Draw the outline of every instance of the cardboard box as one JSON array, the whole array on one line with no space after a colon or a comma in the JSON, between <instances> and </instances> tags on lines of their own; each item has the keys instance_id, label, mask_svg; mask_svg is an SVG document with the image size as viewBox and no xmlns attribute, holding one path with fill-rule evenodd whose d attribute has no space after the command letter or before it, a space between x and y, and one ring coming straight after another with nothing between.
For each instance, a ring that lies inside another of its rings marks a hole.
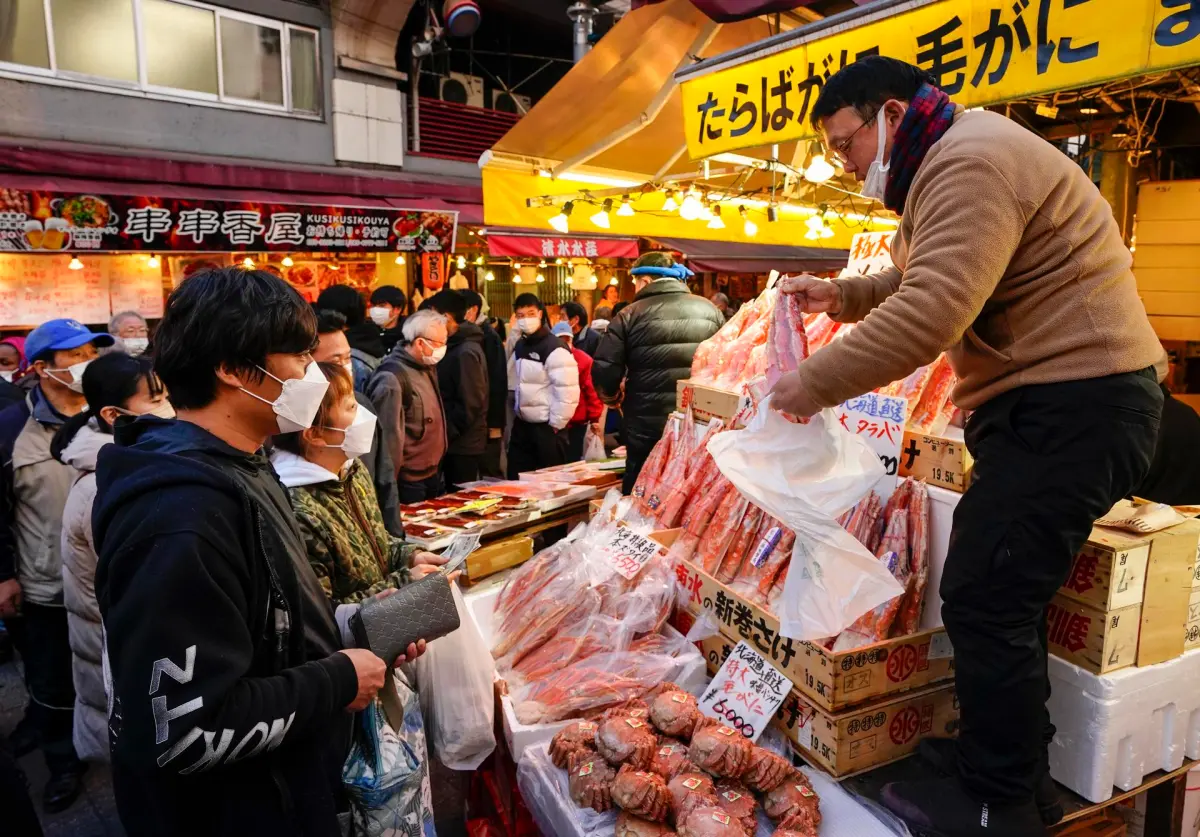
<instances>
[{"instance_id":1,"label":"cardboard box","mask_svg":"<svg viewBox=\"0 0 1200 837\"><path fill-rule=\"evenodd\" d=\"M677 409L683 413L690 405L695 420L705 422L715 417L722 418L727 424L745 403L745 396L736 393L686 379L677 382Z\"/></svg>"},{"instance_id":2,"label":"cardboard box","mask_svg":"<svg viewBox=\"0 0 1200 837\"><path fill-rule=\"evenodd\" d=\"M818 765L835 777L840 778L898 760L914 752L921 738L956 734L958 724L958 706L953 685L947 684L906 692L875 702L833 713L825 711L794 688L772 722L811 763ZM711 674L717 671L733 648L732 640L719 635L702 641L701 645Z\"/></svg>"},{"instance_id":3,"label":"cardboard box","mask_svg":"<svg viewBox=\"0 0 1200 837\"><path fill-rule=\"evenodd\" d=\"M735 642L744 639L786 675L803 695L824 710L833 711L953 678L954 673L953 651L943 627L885 641L849 651L834 652L816 644L781 636L775 616L739 596L730 589L688 562L681 562L677 570L677 578L686 596L686 609L697 615L707 612L715 621L723 635Z\"/></svg>"},{"instance_id":4,"label":"cardboard box","mask_svg":"<svg viewBox=\"0 0 1200 837\"><path fill-rule=\"evenodd\" d=\"M1188 621L1185 627L1184 651L1200 648L1200 590L1194 590L1189 601L1188 614Z\"/></svg>"},{"instance_id":5,"label":"cardboard box","mask_svg":"<svg viewBox=\"0 0 1200 837\"><path fill-rule=\"evenodd\" d=\"M1050 651L1054 654L1096 674L1103 674L1135 664L1138 650L1141 605L1134 605L1115 611L1105 611L1059 594L1055 596L1048 608L1048 636Z\"/></svg>"},{"instance_id":6,"label":"cardboard box","mask_svg":"<svg viewBox=\"0 0 1200 837\"><path fill-rule=\"evenodd\" d=\"M465 576L471 583L523 563L532 557L534 544L532 538L522 536L510 538L479 548L466 559Z\"/></svg>"},{"instance_id":7,"label":"cardboard box","mask_svg":"<svg viewBox=\"0 0 1200 837\"><path fill-rule=\"evenodd\" d=\"M969 484L973 461L962 439L919 434L906 430L904 434L899 465L899 476L925 480L928 484L940 486L960 493L964 492Z\"/></svg>"}]
</instances>

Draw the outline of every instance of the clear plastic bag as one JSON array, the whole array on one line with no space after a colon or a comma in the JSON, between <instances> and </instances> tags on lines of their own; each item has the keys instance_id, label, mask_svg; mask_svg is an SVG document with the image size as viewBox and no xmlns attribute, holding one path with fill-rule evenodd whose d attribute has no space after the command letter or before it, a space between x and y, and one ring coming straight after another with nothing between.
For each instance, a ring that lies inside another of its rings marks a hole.
<instances>
[{"instance_id":1,"label":"clear plastic bag","mask_svg":"<svg viewBox=\"0 0 1200 837\"><path fill-rule=\"evenodd\" d=\"M494 695L495 667L492 656L468 613L457 585L451 585L461 622L459 629L428 644L426 652L414 662L421 699L421 704L434 755L448 768L463 771L476 769L494 750Z\"/></svg>"},{"instance_id":2,"label":"clear plastic bag","mask_svg":"<svg viewBox=\"0 0 1200 837\"><path fill-rule=\"evenodd\" d=\"M842 430L831 410L822 412L806 424L793 423L771 408L769 396L759 407L744 429L718 434L707 445L721 471L744 496L796 532L796 538L778 609L782 635L808 641L837 635L862 614L904 591L890 572L835 520L855 504L884 473L879 459L863 441Z\"/></svg>"},{"instance_id":3,"label":"clear plastic bag","mask_svg":"<svg viewBox=\"0 0 1200 837\"><path fill-rule=\"evenodd\" d=\"M583 450L583 457L584 461L599 461L607 459L607 455L602 437L593 432L589 428L585 434Z\"/></svg>"}]
</instances>

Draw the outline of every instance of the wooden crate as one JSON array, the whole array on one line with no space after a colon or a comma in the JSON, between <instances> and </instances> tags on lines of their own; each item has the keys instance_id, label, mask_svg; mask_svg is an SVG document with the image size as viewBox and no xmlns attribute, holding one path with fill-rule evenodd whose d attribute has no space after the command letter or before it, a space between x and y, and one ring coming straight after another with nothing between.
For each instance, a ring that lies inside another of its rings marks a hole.
<instances>
[{"instance_id":1,"label":"wooden crate","mask_svg":"<svg viewBox=\"0 0 1200 837\"><path fill-rule=\"evenodd\" d=\"M467 558L464 575L471 582L475 582L506 569L519 565L533 556L533 538L523 536L509 538L481 547Z\"/></svg>"},{"instance_id":2,"label":"wooden crate","mask_svg":"<svg viewBox=\"0 0 1200 837\"><path fill-rule=\"evenodd\" d=\"M935 485L960 493L964 492L969 484L973 461L963 440L915 433L905 430L899 465L899 476L925 480L929 485Z\"/></svg>"},{"instance_id":3,"label":"wooden crate","mask_svg":"<svg viewBox=\"0 0 1200 837\"><path fill-rule=\"evenodd\" d=\"M1192 519L1152 535L1141 616L1140 636L1138 645L1137 666L1146 666L1176 658L1184 652L1185 637L1181 627L1186 628L1189 618L1189 603L1192 595L1200 533L1200 521Z\"/></svg>"},{"instance_id":4,"label":"wooden crate","mask_svg":"<svg viewBox=\"0 0 1200 837\"><path fill-rule=\"evenodd\" d=\"M1145 592L1146 575L1150 551L1149 539L1098 527L1073 561L1067 581L1058 591L1063 595L1105 611L1116 610L1141 603Z\"/></svg>"},{"instance_id":5,"label":"wooden crate","mask_svg":"<svg viewBox=\"0 0 1200 837\"><path fill-rule=\"evenodd\" d=\"M1200 590L1194 590L1190 598L1188 612L1188 621L1185 627L1184 650L1189 651L1200 647Z\"/></svg>"},{"instance_id":6,"label":"wooden crate","mask_svg":"<svg viewBox=\"0 0 1200 837\"><path fill-rule=\"evenodd\" d=\"M677 570L677 578L687 597L685 607L694 614L710 613L724 636L736 642L743 639L762 654L790 679L798 690L816 705L828 711L834 711L952 678L954 674L953 650L943 627L885 641L849 651L832 652L817 644L781 636L776 617L733 591L689 562L681 562Z\"/></svg>"},{"instance_id":7,"label":"wooden crate","mask_svg":"<svg viewBox=\"0 0 1200 837\"><path fill-rule=\"evenodd\" d=\"M745 397L737 393L688 380L677 381L677 409L682 412L690 406L695 420L705 422L715 417L724 420L727 424L745 403Z\"/></svg>"},{"instance_id":8,"label":"wooden crate","mask_svg":"<svg viewBox=\"0 0 1200 837\"><path fill-rule=\"evenodd\" d=\"M1134 605L1115 611L1105 611L1059 594L1054 597L1048 609L1048 635L1050 652L1098 675L1136 664L1141 605Z\"/></svg>"},{"instance_id":9,"label":"wooden crate","mask_svg":"<svg viewBox=\"0 0 1200 837\"><path fill-rule=\"evenodd\" d=\"M920 740L925 737L954 735L957 731L958 707L953 684L943 684L924 689L916 689L835 713L825 711L794 688L773 721L805 758L839 778L900 759L914 752ZM733 648L733 641L720 635L704 640L701 644L710 672L715 674Z\"/></svg>"}]
</instances>

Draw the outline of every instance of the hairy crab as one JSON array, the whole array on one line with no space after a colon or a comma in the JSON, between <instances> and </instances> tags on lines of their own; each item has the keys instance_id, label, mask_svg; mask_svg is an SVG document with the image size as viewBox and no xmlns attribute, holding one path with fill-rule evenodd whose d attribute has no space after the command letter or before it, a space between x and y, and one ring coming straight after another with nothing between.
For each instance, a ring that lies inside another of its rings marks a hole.
<instances>
[{"instance_id":1,"label":"hairy crab","mask_svg":"<svg viewBox=\"0 0 1200 837\"><path fill-rule=\"evenodd\" d=\"M655 821L665 820L669 807L671 797L664 780L657 774L642 770L636 770L627 764L621 767L612 786L612 800L621 809L644 819Z\"/></svg>"}]
</instances>

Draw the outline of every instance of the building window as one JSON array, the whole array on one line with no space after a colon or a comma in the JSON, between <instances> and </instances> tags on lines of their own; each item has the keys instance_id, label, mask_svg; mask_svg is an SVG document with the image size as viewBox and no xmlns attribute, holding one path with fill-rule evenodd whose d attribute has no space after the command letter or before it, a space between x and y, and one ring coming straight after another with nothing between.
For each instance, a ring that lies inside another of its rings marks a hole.
<instances>
[{"instance_id":1,"label":"building window","mask_svg":"<svg viewBox=\"0 0 1200 837\"><path fill-rule=\"evenodd\" d=\"M70 85L111 87L115 91L137 91L189 101L210 101L248 108L320 116L323 81L320 65L318 31L185 0L0 0L0 71L39 77L53 76Z\"/></svg>"}]
</instances>

